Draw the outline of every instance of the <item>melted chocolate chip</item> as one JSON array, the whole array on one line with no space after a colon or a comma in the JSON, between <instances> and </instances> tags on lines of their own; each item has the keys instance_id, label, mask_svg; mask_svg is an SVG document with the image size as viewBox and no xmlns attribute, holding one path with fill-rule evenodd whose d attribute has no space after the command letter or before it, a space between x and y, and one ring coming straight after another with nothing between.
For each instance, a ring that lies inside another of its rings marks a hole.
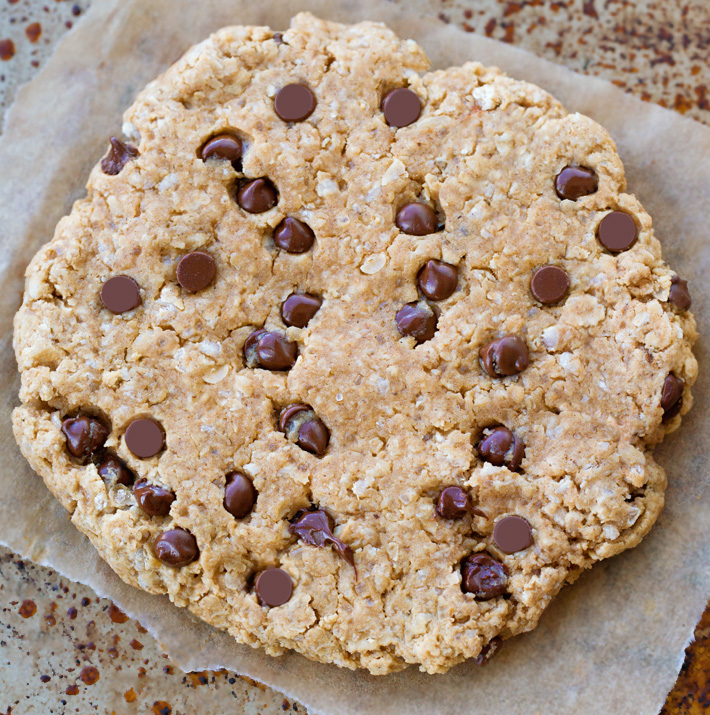
<instances>
[{"instance_id":1,"label":"melted chocolate chip","mask_svg":"<svg viewBox=\"0 0 710 715\"><path fill-rule=\"evenodd\" d=\"M261 604L269 607L276 607L282 605L287 602L291 597L293 589L292 579L288 573L282 569L278 568L268 568L263 571L257 576L254 587L257 596Z\"/></svg>"},{"instance_id":2,"label":"melted chocolate chip","mask_svg":"<svg viewBox=\"0 0 710 715\"><path fill-rule=\"evenodd\" d=\"M525 518L515 515L504 517L495 523L494 527L493 540L497 547L505 554L512 554L526 549L533 544L532 528Z\"/></svg>"},{"instance_id":3,"label":"melted chocolate chip","mask_svg":"<svg viewBox=\"0 0 710 715\"><path fill-rule=\"evenodd\" d=\"M413 337L418 345L433 338L436 331L438 320L436 314L428 304L424 301L417 303L409 303L402 307L397 313L395 318L397 327L400 333L404 337Z\"/></svg>"},{"instance_id":4,"label":"melted chocolate chip","mask_svg":"<svg viewBox=\"0 0 710 715\"><path fill-rule=\"evenodd\" d=\"M553 265L544 265L536 269L531 277L530 288L531 292L536 299L544 305L552 305L562 300L566 295L569 289L570 283L568 275L563 269Z\"/></svg>"},{"instance_id":5,"label":"melted chocolate chip","mask_svg":"<svg viewBox=\"0 0 710 715\"><path fill-rule=\"evenodd\" d=\"M435 301L441 301L447 299L453 294L457 287L458 281L458 275L456 267L452 265L436 259L431 259L420 269L417 280L418 285L422 293L428 298Z\"/></svg>"},{"instance_id":6,"label":"melted chocolate chip","mask_svg":"<svg viewBox=\"0 0 710 715\"><path fill-rule=\"evenodd\" d=\"M302 294L292 293L284 302L281 307L281 315L285 325L305 328L320 308L322 304L322 300L318 297L307 293Z\"/></svg>"},{"instance_id":7,"label":"melted chocolate chip","mask_svg":"<svg viewBox=\"0 0 710 715\"><path fill-rule=\"evenodd\" d=\"M274 231L273 238L275 245L288 253L299 254L306 252L312 247L315 240L315 235L311 228L305 223L297 219L291 217L287 217L281 221Z\"/></svg>"},{"instance_id":8,"label":"melted chocolate chip","mask_svg":"<svg viewBox=\"0 0 710 715\"><path fill-rule=\"evenodd\" d=\"M149 418L140 418L131 422L125 432L124 439L127 447L134 455L140 458L149 458L159 453L163 448L165 444L165 434L160 424L154 420Z\"/></svg>"},{"instance_id":9,"label":"melted chocolate chip","mask_svg":"<svg viewBox=\"0 0 710 715\"><path fill-rule=\"evenodd\" d=\"M61 429L65 436L67 449L73 456L85 461L89 459L97 452L102 449L110 433L110 429L100 420L96 418L82 415L75 418L68 418L63 421Z\"/></svg>"},{"instance_id":10,"label":"melted chocolate chip","mask_svg":"<svg viewBox=\"0 0 710 715\"><path fill-rule=\"evenodd\" d=\"M100 294L100 298L104 306L110 311L115 314L121 314L134 309L141 304L140 288L134 279L123 275L113 277L107 280L103 285Z\"/></svg>"},{"instance_id":11,"label":"melted chocolate chip","mask_svg":"<svg viewBox=\"0 0 710 715\"><path fill-rule=\"evenodd\" d=\"M135 474L129 469L125 463L114 454L109 452L105 454L97 466L97 471L107 485L112 486L118 485L129 486L133 484L135 480Z\"/></svg>"},{"instance_id":12,"label":"melted chocolate chip","mask_svg":"<svg viewBox=\"0 0 710 715\"><path fill-rule=\"evenodd\" d=\"M330 434L328 429L322 421L308 405L298 404L284 408L279 417L279 429L284 432L289 440L294 442L303 449L320 457L325 454L329 442Z\"/></svg>"},{"instance_id":13,"label":"melted chocolate chip","mask_svg":"<svg viewBox=\"0 0 710 715\"><path fill-rule=\"evenodd\" d=\"M599 241L606 249L612 253L618 253L628 250L636 241L638 232L636 224L633 218L627 213L618 211L614 211L604 216L599 225L597 231L597 236Z\"/></svg>"},{"instance_id":14,"label":"melted chocolate chip","mask_svg":"<svg viewBox=\"0 0 710 715\"><path fill-rule=\"evenodd\" d=\"M177 267L176 275L178 283L187 291L193 293L204 289L212 283L216 275L216 267L214 259L209 253L198 251L186 254L180 260Z\"/></svg>"},{"instance_id":15,"label":"melted chocolate chip","mask_svg":"<svg viewBox=\"0 0 710 715\"><path fill-rule=\"evenodd\" d=\"M483 460L497 466L505 466L512 471L519 470L525 451L525 446L521 439L506 427L499 426L490 430L486 430L478 446L479 454Z\"/></svg>"},{"instance_id":16,"label":"melted chocolate chip","mask_svg":"<svg viewBox=\"0 0 710 715\"><path fill-rule=\"evenodd\" d=\"M587 168L576 166L568 166L559 173L555 180L555 186L556 192L559 198L575 201L585 196L596 192L598 188L598 178L596 174L593 170Z\"/></svg>"},{"instance_id":17,"label":"melted chocolate chip","mask_svg":"<svg viewBox=\"0 0 710 715\"><path fill-rule=\"evenodd\" d=\"M170 512L170 508L176 497L172 492L160 486L151 484L146 479L141 479L134 485L133 492L139 507L147 514L153 516L167 516Z\"/></svg>"},{"instance_id":18,"label":"melted chocolate chip","mask_svg":"<svg viewBox=\"0 0 710 715\"><path fill-rule=\"evenodd\" d=\"M434 210L426 204L419 202L411 202L398 210L395 220L395 225L404 233L410 235L421 236L431 234L436 232L438 228L437 216Z\"/></svg>"},{"instance_id":19,"label":"melted chocolate chip","mask_svg":"<svg viewBox=\"0 0 710 715\"><path fill-rule=\"evenodd\" d=\"M115 137L111 137L110 142L110 147L108 155L102 159L101 164L102 171L106 174L113 176L119 174L126 164L132 159L139 155L138 149L131 145L125 143Z\"/></svg>"},{"instance_id":20,"label":"melted chocolate chip","mask_svg":"<svg viewBox=\"0 0 710 715\"><path fill-rule=\"evenodd\" d=\"M276 206L278 199L278 193L271 181L265 178L259 178L243 182L238 189L236 197L238 205L247 212L256 214L265 212Z\"/></svg>"},{"instance_id":21,"label":"melted chocolate chip","mask_svg":"<svg viewBox=\"0 0 710 715\"><path fill-rule=\"evenodd\" d=\"M383 98L381 104L381 111L383 112L386 122L391 126L398 128L410 125L418 119L421 113L421 103L417 94L413 91L407 88L398 88L390 91Z\"/></svg>"},{"instance_id":22,"label":"melted chocolate chip","mask_svg":"<svg viewBox=\"0 0 710 715\"><path fill-rule=\"evenodd\" d=\"M494 637L486 646L484 646L479 655L473 659L474 664L478 666L483 666L499 651L503 643L502 639L498 637Z\"/></svg>"},{"instance_id":23,"label":"melted chocolate chip","mask_svg":"<svg viewBox=\"0 0 710 715\"><path fill-rule=\"evenodd\" d=\"M257 498L257 493L250 479L240 472L233 472L227 475L226 480L225 494L223 504L226 511L236 518L241 519L247 516L252 510Z\"/></svg>"},{"instance_id":24,"label":"melted chocolate chip","mask_svg":"<svg viewBox=\"0 0 710 715\"><path fill-rule=\"evenodd\" d=\"M671 286L669 294L669 302L675 306L679 311L685 311L689 309L691 305L691 299L688 287L687 281L681 279L677 276L673 276L671 280Z\"/></svg>"},{"instance_id":25,"label":"melted chocolate chip","mask_svg":"<svg viewBox=\"0 0 710 715\"><path fill-rule=\"evenodd\" d=\"M230 161L235 168L241 167L241 160L243 149L242 141L235 135L228 133L223 133L213 137L206 142L203 146L200 153L202 160L206 161L210 159L225 160Z\"/></svg>"},{"instance_id":26,"label":"melted chocolate chip","mask_svg":"<svg viewBox=\"0 0 710 715\"><path fill-rule=\"evenodd\" d=\"M323 509L314 508L310 510L302 510L298 512L288 527L290 533L300 538L304 543L319 547L331 544L341 558L354 567L354 560L352 548L333 535L334 521Z\"/></svg>"},{"instance_id":27,"label":"melted chocolate chip","mask_svg":"<svg viewBox=\"0 0 710 715\"><path fill-rule=\"evenodd\" d=\"M478 600L488 600L505 594L508 581L508 573L504 564L485 553L476 553L465 559L462 565L462 590L466 593L470 593Z\"/></svg>"},{"instance_id":28,"label":"melted chocolate chip","mask_svg":"<svg viewBox=\"0 0 710 715\"><path fill-rule=\"evenodd\" d=\"M298 356L297 345L289 340L282 334L261 329L253 332L249 335L244 345L245 360L248 367L279 371L291 369L295 363Z\"/></svg>"},{"instance_id":29,"label":"melted chocolate chip","mask_svg":"<svg viewBox=\"0 0 710 715\"><path fill-rule=\"evenodd\" d=\"M439 516L448 519L458 519L472 513L473 509L469 495L464 490L457 486L448 486L442 490L436 502L435 510Z\"/></svg>"},{"instance_id":30,"label":"melted chocolate chip","mask_svg":"<svg viewBox=\"0 0 710 715\"><path fill-rule=\"evenodd\" d=\"M663 410L663 421L667 421L678 415L682 408L683 404L683 397L685 382L671 373L665 379L662 391L661 402L661 406Z\"/></svg>"},{"instance_id":31,"label":"melted chocolate chip","mask_svg":"<svg viewBox=\"0 0 710 715\"><path fill-rule=\"evenodd\" d=\"M304 85L298 84L290 84L283 87L277 94L274 100L274 109L277 115L285 122L299 122L304 120L311 115L316 106L316 100L312 91Z\"/></svg>"},{"instance_id":32,"label":"melted chocolate chip","mask_svg":"<svg viewBox=\"0 0 710 715\"><path fill-rule=\"evenodd\" d=\"M181 528L176 528L163 532L156 540L154 546L154 552L156 557L164 564L175 567L181 567L189 564L196 560L199 556L199 551L195 537L189 532Z\"/></svg>"},{"instance_id":33,"label":"melted chocolate chip","mask_svg":"<svg viewBox=\"0 0 710 715\"><path fill-rule=\"evenodd\" d=\"M529 366L529 356L527 346L518 336L508 335L493 341L480 349L479 353L482 366L491 377L504 377L518 374Z\"/></svg>"}]
</instances>

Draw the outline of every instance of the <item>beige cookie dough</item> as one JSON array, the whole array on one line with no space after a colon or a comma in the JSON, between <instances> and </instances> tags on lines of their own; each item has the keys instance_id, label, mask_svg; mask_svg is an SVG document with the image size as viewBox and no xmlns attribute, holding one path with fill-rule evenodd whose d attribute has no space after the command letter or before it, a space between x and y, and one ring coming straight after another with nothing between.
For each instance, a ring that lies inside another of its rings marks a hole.
<instances>
[{"instance_id":1,"label":"beige cookie dough","mask_svg":"<svg viewBox=\"0 0 710 715\"><path fill-rule=\"evenodd\" d=\"M143 90L125 116L122 141L138 149L122 163L99 162L89 177L86 198L78 201L28 267L24 301L15 321L15 348L22 377L21 404L14 412L14 432L26 458L123 581L170 599L243 642L277 655L290 648L322 662L384 674L413 664L432 674L493 650L489 645L531 629L559 590L596 562L637 544L660 514L666 479L650 450L680 423L678 395L664 417L663 394L669 374L683 393L680 414L689 410L696 371L694 318L669 299L675 273L664 263L650 217L626 187L623 167L607 131L585 116L570 114L546 91L475 63L432 73L422 48L376 23L341 26L301 13L281 38L265 27L226 27L195 48ZM267 370L244 355L245 340L259 328L295 344L298 356L291 369ZM322 457L300 447L293 429L279 430L279 412L294 404L306 404L330 435ZM462 563L483 552L506 571L502 594L484 600L462 588ZM490 376L479 356L480 349L507 334L520 338L530 362L519 374ZM83 460L69 453L62 422L86 414L98 419L110 432L93 456ZM334 536L352 551L355 569L331 541L315 546L289 529L298 512L314 506L331 515ZM424 302L416 277L430 258L455 266L456 288L448 298ZM385 94L400 87L413 90L422 105L419 119L401 128L388 125L380 105ZM503 425L525 446L520 466L487 462L479 440ZM286 122L275 113L274 98L289 83L308 86L316 100L314 111L302 121ZM200 556L185 566L169 565L156 557L159 536L178 527L193 535ZM530 293L532 272L549 263L565 270L570 288L560 301L545 306ZM612 253L598 239L599 224L611 211L630 215L638 236L628 250ZM217 272L208 286L192 292L177 282L177 263L191 251L210 254ZM148 417L164 430L164 448L153 456L136 457L125 440L129 425ZM111 313L99 297L106 280L127 275L138 285L140 304L124 313ZM245 179L268 178L277 191L275 206L260 213L246 212L235 199ZM598 179L598 189L575 200L559 198L555 178L567 166L587 167ZM246 475L258 496L250 512L239 519L225 509L226 474ZM287 216L309 225L316 239L302 254L280 249L273 234ZM280 306L293 293L310 293L323 301L305 328L284 325ZM396 316L410 302L435 318L434 336L421 342L400 333ZM398 211L412 201L427 204L439 224L433 232L415 236L399 229ZM283 605L264 605L256 581L270 567L285 570L293 590ZM494 526L510 514L527 520L532 544L508 554ZM205 141L228 132L243 142L242 162L201 157ZM472 508L446 519L435 510L441 490L459 486ZM140 503L132 479L172 493L153 516ZM125 464L125 484L102 462L108 454Z\"/></svg>"}]
</instances>

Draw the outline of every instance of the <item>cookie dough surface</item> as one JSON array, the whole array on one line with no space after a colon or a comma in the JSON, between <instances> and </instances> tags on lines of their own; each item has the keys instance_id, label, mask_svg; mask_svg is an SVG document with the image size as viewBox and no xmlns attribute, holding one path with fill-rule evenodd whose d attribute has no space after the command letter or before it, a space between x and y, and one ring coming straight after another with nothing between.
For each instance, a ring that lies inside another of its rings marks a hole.
<instances>
[{"instance_id":1,"label":"cookie dough surface","mask_svg":"<svg viewBox=\"0 0 710 715\"><path fill-rule=\"evenodd\" d=\"M663 504L665 477L650 451L691 406L696 328L642 205L626 191L623 168L611 137L591 119L568 112L545 91L475 63L431 73L423 49L376 23L342 26L301 14L281 37L264 27L227 27L193 49L141 93L124 118L125 141L91 172L87 191L28 267L24 300L15 322L15 348L22 377L21 404L14 412L15 437L28 460L117 574L130 584L168 597L239 640L277 655L291 648L317 660L382 674L414 664L434 674L468 658L492 654L500 640L531 629L559 589L595 562L636 545L653 524ZM588 168L597 180L596 189L573 200L558 196L560 172L568 166ZM397 121L382 99L401 87L413 90L422 105L418 119L398 128ZM516 336L527 352L528 366L501 376L506 357L479 350L504 336ZM632 217L636 239L621 252L598 226L612 211ZM292 83L310 88L315 107L285 106L279 91ZM205 142L224 133L242 142L241 159L232 144L203 160ZM530 292L533 273L546 264L564 269L570 286L538 279ZM472 564L489 564L487 594L469 590ZM456 268L442 276L433 263L424 281L419 272L431 258ZM281 306L294 292L315 296L311 305ZM492 444L496 426L505 426L516 443ZM66 423L89 415L107 428L88 435L85 422ZM111 295L106 282L121 275L133 280ZM415 201L429 208L413 218L399 211ZM247 179L268 178L245 197ZM184 263L181 276L177 263L188 253L209 254ZM280 425L283 409L307 405ZM315 424L308 442L300 428Z\"/></svg>"}]
</instances>

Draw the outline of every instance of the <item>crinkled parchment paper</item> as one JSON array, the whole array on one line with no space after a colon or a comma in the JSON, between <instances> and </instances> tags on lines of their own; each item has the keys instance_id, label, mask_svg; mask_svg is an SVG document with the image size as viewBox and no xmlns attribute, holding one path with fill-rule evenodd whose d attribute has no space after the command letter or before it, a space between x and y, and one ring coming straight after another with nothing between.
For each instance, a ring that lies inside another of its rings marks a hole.
<instances>
[{"instance_id":1,"label":"crinkled parchment paper","mask_svg":"<svg viewBox=\"0 0 710 715\"><path fill-rule=\"evenodd\" d=\"M141 620L183 669L229 668L268 684L307 704L313 713L408 713L651 715L657 713L682 663L683 651L710 593L710 526L707 481L709 468L707 342L702 338L696 349L702 366L693 410L657 453L669 476L667 505L654 530L638 548L599 565L559 596L534 632L510 641L484 669L465 663L445 675L427 676L414 670L379 678L310 662L295 654L275 659L242 645L170 604L167 597L152 596L124 585L104 564L22 458L11 435L10 416L19 385L11 344L11 321L21 299L24 268L38 247L52 237L55 224L82 193L90 167L103 155L109 135L120 133L121 115L141 87L207 34L227 24L265 24L285 30L291 16L302 9L345 22L368 19L385 21L402 36L418 39L438 68L472 59L499 66L513 76L536 82L556 95L568 108L591 115L612 132L626 166L630 190L638 195L652 216L667 260L690 284L701 335L710 336L710 247L707 212L710 205L710 129L640 101L601 81L577 75L521 51L408 13L382 0L271 1L214 0L99 0L73 33L66 37L45 69L19 93L0 143L0 201L3 217L0 239L0 375L4 376L0 389L0 540L19 553L92 587Z\"/></svg>"}]
</instances>

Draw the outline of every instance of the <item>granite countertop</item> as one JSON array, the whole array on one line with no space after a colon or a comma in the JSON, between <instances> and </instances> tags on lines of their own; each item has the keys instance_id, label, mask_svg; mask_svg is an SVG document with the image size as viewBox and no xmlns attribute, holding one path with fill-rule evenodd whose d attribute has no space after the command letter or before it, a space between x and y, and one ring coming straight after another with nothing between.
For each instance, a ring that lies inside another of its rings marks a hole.
<instances>
[{"instance_id":1,"label":"granite countertop","mask_svg":"<svg viewBox=\"0 0 710 715\"><path fill-rule=\"evenodd\" d=\"M100 599L89 588L66 580L54 571L29 563L0 547L0 715L87 713L178 715L240 712L246 715L307 711L303 706L247 678L223 670L184 674L176 668L146 631L105 599ZM408 7L437 15L439 20L516 45L580 72L599 76L648 101L655 102L710 125L710 2L703 0L405 0ZM30 79L49 56L57 42L88 9L90 0L0 0L0 111L3 115L20 85ZM696 642L689 647L679 679L661 715L697 715L710 711L710 609L696 629Z\"/></svg>"}]
</instances>

